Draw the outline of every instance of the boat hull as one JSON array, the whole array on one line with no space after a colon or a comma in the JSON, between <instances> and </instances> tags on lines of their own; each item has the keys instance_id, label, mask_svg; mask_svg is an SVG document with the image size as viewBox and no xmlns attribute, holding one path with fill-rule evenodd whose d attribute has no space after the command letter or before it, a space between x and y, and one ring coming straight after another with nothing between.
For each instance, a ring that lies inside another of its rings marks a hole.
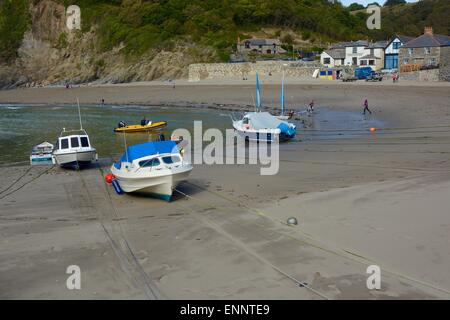
<instances>
[{"instance_id":1,"label":"boat hull","mask_svg":"<svg viewBox=\"0 0 450 320\"><path fill-rule=\"evenodd\" d=\"M97 153L95 149L87 151L79 151L63 153L54 153L53 156L55 163L61 166L84 166L90 164L92 161L97 160Z\"/></svg>"},{"instance_id":2,"label":"boat hull","mask_svg":"<svg viewBox=\"0 0 450 320\"><path fill-rule=\"evenodd\" d=\"M134 175L126 176L124 175L112 165L111 171L115 177L123 191L129 193L143 194L169 201L171 200L173 190L181 181L186 180L192 170L192 166L190 165L185 167L170 171L170 174L152 176L144 174L138 176Z\"/></svg>"}]
</instances>

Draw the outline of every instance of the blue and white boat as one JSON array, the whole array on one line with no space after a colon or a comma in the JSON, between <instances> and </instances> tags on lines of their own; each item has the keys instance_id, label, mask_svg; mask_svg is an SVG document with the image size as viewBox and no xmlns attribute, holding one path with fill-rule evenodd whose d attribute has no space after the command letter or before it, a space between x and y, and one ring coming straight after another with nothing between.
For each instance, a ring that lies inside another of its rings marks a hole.
<instances>
[{"instance_id":1,"label":"blue and white boat","mask_svg":"<svg viewBox=\"0 0 450 320\"><path fill-rule=\"evenodd\" d=\"M233 127L241 137L248 141L262 141L273 142L277 140L280 141L286 141L292 139L296 134L296 126L293 124L278 118L279 117L274 116L267 112L261 112L261 98L258 73L256 76L256 112L248 112L240 119L232 118ZM283 106L284 104L284 97L283 99Z\"/></svg>"},{"instance_id":2,"label":"blue and white boat","mask_svg":"<svg viewBox=\"0 0 450 320\"><path fill-rule=\"evenodd\" d=\"M46 141L33 147L30 157L30 163L31 165L35 164L48 162L51 163L52 161L52 155L54 147L54 145Z\"/></svg>"},{"instance_id":3,"label":"blue and white boat","mask_svg":"<svg viewBox=\"0 0 450 320\"><path fill-rule=\"evenodd\" d=\"M135 192L147 194L167 201L171 200L173 190L178 183L186 179L194 167L183 158L175 141L156 141L130 146L128 147L120 159L112 165L111 172L122 190L127 193Z\"/></svg>"}]
</instances>

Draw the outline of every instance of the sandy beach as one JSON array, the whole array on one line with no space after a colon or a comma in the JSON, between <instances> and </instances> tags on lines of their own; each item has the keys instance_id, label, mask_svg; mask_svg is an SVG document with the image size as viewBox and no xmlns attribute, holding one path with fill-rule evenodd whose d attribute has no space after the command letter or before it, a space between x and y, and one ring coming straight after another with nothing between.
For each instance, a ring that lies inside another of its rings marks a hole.
<instances>
[{"instance_id":1,"label":"sandy beach","mask_svg":"<svg viewBox=\"0 0 450 320\"><path fill-rule=\"evenodd\" d=\"M128 195L118 195L102 180L113 160L102 158L100 163L82 171L66 170L56 167L1 166L0 174L0 298L5 299L402 299L450 299L450 293L450 235L450 88L449 84L389 83L345 83L313 81L305 83L287 79L286 100L289 109L303 109L313 98L318 110L322 107L338 111L361 112L363 99L367 98L374 118L384 122L386 127L375 132L342 139L327 137L327 133L298 130L300 139L280 146L280 172L274 176L259 176L259 165L196 165L188 181L178 185L173 202ZM161 82L103 86L85 86L74 88L34 88L0 91L0 104L73 104L77 96L82 104L99 104L103 97L107 104L137 104L200 107L230 110L251 108L254 82L235 79L221 83L212 81L197 83L177 81L175 87ZM263 79L263 105L270 109L278 105L279 85L277 79ZM66 289L66 267L77 264L81 269L82 290ZM381 267L381 290L370 290L366 287L367 269L371 264ZM285 221L290 217L297 217L298 225L288 226ZM323 140L308 140L310 134L324 134Z\"/></svg>"}]
</instances>

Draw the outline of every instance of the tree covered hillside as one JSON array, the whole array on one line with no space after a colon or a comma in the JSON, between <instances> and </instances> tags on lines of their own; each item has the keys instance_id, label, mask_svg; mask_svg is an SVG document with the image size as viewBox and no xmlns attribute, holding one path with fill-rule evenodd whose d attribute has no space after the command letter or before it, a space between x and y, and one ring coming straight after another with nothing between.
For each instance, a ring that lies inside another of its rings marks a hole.
<instances>
[{"instance_id":1,"label":"tree covered hillside","mask_svg":"<svg viewBox=\"0 0 450 320\"><path fill-rule=\"evenodd\" d=\"M95 0L53 0L66 6L76 3L82 9L82 33L94 30L98 39L98 52L104 52L123 44L122 54L136 57L151 49L172 49L175 43L186 42L216 49L218 60L226 60L232 50L238 36L243 37L264 27L288 28L294 31L304 40L310 40L313 44L362 38L385 39L394 34L417 35L421 33L424 25L433 25L436 32L449 34L450 0L423 0L415 4L405 4L386 6L382 13L382 30L371 31L366 28L367 16L363 10L355 13L338 2L334 3L327 0ZM10 61L15 57L25 31L30 25L28 6L30 2L37 3L51 0L0 0L0 59Z\"/></svg>"}]
</instances>

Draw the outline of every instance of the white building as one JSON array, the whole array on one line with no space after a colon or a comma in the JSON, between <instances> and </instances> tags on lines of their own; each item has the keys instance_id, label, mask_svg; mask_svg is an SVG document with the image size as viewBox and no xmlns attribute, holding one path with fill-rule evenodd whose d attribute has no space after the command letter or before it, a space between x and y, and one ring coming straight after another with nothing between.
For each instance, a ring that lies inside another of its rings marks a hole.
<instances>
[{"instance_id":1,"label":"white building","mask_svg":"<svg viewBox=\"0 0 450 320\"><path fill-rule=\"evenodd\" d=\"M399 50L401 46L405 44L409 41L413 39L413 37L403 36L399 36L397 35L390 40L387 45L385 49L384 56L384 67L382 68L389 70L398 69L399 64L398 60Z\"/></svg>"},{"instance_id":2,"label":"white building","mask_svg":"<svg viewBox=\"0 0 450 320\"><path fill-rule=\"evenodd\" d=\"M320 58L321 64L329 68L335 67L338 66L342 66L344 65L345 57L345 48L338 48L336 49L332 49L326 50L321 54Z\"/></svg>"},{"instance_id":3,"label":"white building","mask_svg":"<svg viewBox=\"0 0 450 320\"><path fill-rule=\"evenodd\" d=\"M363 40L353 42L347 43L345 46L345 58L344 62L346 66L370 67L374 70L381 70L384 66L384 50L386 46L387 42L383 41L373 43Z\"/></svg>"}]
</instances>

